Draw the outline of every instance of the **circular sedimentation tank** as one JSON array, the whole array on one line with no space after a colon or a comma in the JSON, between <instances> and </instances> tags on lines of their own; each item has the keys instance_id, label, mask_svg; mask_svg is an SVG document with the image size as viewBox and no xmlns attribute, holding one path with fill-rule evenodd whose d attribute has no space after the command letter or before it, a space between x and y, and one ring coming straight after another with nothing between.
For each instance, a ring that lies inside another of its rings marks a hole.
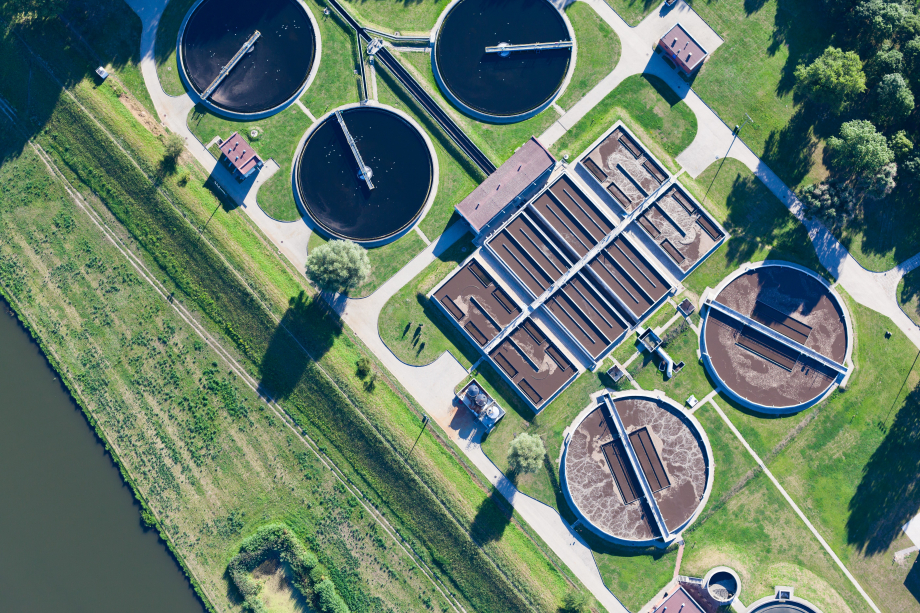
<instances>
[{"instance_id":1,"label":"circular sedimentation tank","mask_svg":"<svg viewBox=\"0 0 920 613\"><path fill-rule=\"evenodd\" d=\"M728 277L711 293L700 338L702 356L709 372L736 401L754 410L768 414L792 413L810 407L830 393L843 379L852 348L852 332L843 302L826 281L811 271L795 264L777 261L770 261L743 267Z\"/></svg>"},{"instance_id":2,"label":"circular sedimentation tank","mask_svg":"<svg viewBox=\"0 0 920 613\"><path fill-rule=\"evenodd\" d=\"M486 53L484 48L493 46L574 41L572 31L564 15L546 0L459 0L446 7L435 36L432 54L433 69L446 95L465 112L478 118L505 122L525 119L546 107L558 93L575 61L573 48L551 49L494 53Z\"/></svg>"},{"instance_id":3,"label":"circular sedimentation tank","mask_svg":"<svg viewBox=\"0 0 920 613\"><path fill-rule=\"evenodd\" d=\"M331 112L314 124L301 141L292 171L295 195L301 208L326 236L368 244L377 244L397 238L414 225L433 201L436 190L437 168L433 147L421 128L406 115L394 109L376 104L342 106L338 111L370 176L373 189L368 186L336 112Z\"/></svg>"},{"instance_id":4,"label":"circular sedimentation tank","mask_svg":"<svg viewBox=\"0 0 920 613\"><path fill-rule=\"evenodd\" d=\"M238 118L256 118L268 116L293 102L307 87L315 74L319 62L320 48L318 29L310 11L300 0L200 0L189 12L181 29L178 41L179 64L185 83L201 97L257 30L260 36L203 102L207 107L222 115Z\"/></svg>"},{"instance_id":5,"label":"circular sedimentation tank","mask_svg":"<svg viewBox=\"0 0 920 613\"><path fill-rule=\"evenodd\" d=\"M583 411L569 429L562 460L561 477L564 493L571 508L592 532L612 542L623 545L646 546L670 542L691 524L706 503L712 488L712 451L702 426L671 399L646 392L633 391L608 395L616 416L608 410L602 395L596 405ZM644 475L659 515L655 511L644 492L639 471ZM617 417L622 425L623 437L619 432ZM663 521L667 536L661 530L659 521Z\"/></svg>"}]
</instances>

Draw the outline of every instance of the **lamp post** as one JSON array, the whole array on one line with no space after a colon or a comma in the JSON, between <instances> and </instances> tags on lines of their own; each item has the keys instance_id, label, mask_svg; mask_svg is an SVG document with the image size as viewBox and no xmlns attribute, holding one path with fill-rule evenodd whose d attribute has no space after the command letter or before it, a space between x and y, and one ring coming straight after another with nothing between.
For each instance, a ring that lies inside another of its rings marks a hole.
<instances>
[{"instance_id":1,"label":"lamp post","mask_svg":"<svg viewBox=\"0 0 920 613\"><path fill-rule=\"evenodd\" d=\"M748 123L753 123L753 119L746 113L744 113L745 119L740 126L736 125L733 131L733 138L717 170L713 179L704 196L704 201L705 201L725 161L730 151L742 128Z\"/></svg>"},{"instance_id":2,"label":"lamp post","mask_svg":"<svg viewBox=\"0 0 920 613\"><path fill-rule=\"evenodd\" d=\"M411 455L420 438L428 424L431 418L427 415L424 415L422 422L422 429L419 434L409 453L406 457L407 461Z\"/></svg>"}]
</instances>

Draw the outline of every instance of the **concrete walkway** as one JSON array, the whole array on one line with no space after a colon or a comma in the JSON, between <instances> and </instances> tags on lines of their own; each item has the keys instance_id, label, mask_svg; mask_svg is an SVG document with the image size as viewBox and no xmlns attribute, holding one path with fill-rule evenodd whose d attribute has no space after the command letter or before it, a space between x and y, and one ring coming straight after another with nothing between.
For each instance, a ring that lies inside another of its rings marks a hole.
<instances>
[{"instance_id":1,"label":"concrete walkway","mask_svg":"<svg viewBox=\"0 0 920 613\"><path fill-rule=\"evenodd\" d=\"M920 265L920 253L889 271L878 273L864 269L819 221L805 219L801 202L782 180L739 139L735 137L733 130L652 50L658 39L679 20L711 53L723 40L682 0L669 11L660 6L633 29L602 0L581 0L590 5L619 36L622 48L621 58L614 70L539 137L546 146L551 146L621 83L627 77L638 74L651 74L663 79L695 114L698 124L697 134L687 149L677 156L677 161L690 176L696 178L714 162L725 157L731 157L743 163L806 227L821 262L855 301L888 317L920 349L920 329L901 309L896 300L897 285L904 275Z\"/></svg>"}]
</instances>

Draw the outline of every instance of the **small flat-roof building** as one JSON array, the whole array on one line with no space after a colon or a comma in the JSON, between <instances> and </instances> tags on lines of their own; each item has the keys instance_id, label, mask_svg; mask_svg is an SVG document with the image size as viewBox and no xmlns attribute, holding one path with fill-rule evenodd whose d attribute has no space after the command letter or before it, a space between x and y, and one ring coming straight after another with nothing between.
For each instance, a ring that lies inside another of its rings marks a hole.
<instances>
[{"instance_id":1,"label":"small flat-roof building","mask_svg":"<svg viewBox=\"0 0 920 613\"><path fill-rule=\"evenodd\" d=\"M264 166L263 162L253 149L250 144L241 137L238 132L234 132L227 140L222 142L219 147L222 155L220 160L232 173L240 183Z\"/></svg>"},{"instance_id":2,"label":"small flat-roof building","mask_svg":"<svg viewBox=\"0 0 920 613\"><path fill-rule=\"evenodd\" d=\"M458 213L468 222L474 233L479 235L489 226L491 222L512 204L522 202L531 191L547 178L557 161L536 138L532 137L469 195L455 207Z\"/></svg>"},{"instance_id":3,"label":"small flat-roof building","mask_svg":"<svg viewBox=\"0 0 920 613\"><path fill-rule=\"evenodd\" d=\"M653 610L656 613L661 613L674 611L674 613L706 613L704 610L683 587L678 587L678 589L674 592L665 600L657 605Z\"/></svg>"},{"instance_id":4,"label":"small flat-roof building","mask_svg":"<svg viewBox=\"0 0 920 613\"><path fill-rule=\"evenodd\" d=\"M659 40L659 44L665 53L676 65L688 75L699 69L708 57L708 52L689 33L679 22Z\"/></svg>"}]
</instances>

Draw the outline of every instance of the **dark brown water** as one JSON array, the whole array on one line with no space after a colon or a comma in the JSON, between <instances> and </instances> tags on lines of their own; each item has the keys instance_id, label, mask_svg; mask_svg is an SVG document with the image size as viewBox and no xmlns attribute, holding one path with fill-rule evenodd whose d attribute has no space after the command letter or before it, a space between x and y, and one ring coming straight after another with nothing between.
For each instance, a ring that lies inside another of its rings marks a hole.
<instances>
[{"instance_id":1,"label":"dark brown water","mask_svg":"<svg viewBox=\"0 0 920 613\"><path fill-rule=\"evenodd\" d=\"M417 129L393 112L380 108L362 107L343 110L343 118L364 162L372 171L373 191L358 175L358 165L335 115L331 115L319 125L306 142L295 169L298 193L311 218L327 233L336 237L359 241L379 240L398 233L416 220L423 210L433 183L433 163L427 146Z\"/></svg>"},{"instance_id":2,"label":"dark brown water","mask_svg":"<svg viewBox=\"0 0 920 613\"><path fill-rule=\"evenodd\" d=\"M453 7L443 22L438 35L435 52L438 70L451 93L468 106L483 113L498 116L518 115L538 108L552 97L562 84L571 58L571 49L546 50L537 52L514 52L507 57L485 53L485 47L498 45L503 42L511 44L545 43L570 40L568 31L560 12L546 0L463 0Z\"/></svg>"},{"instance_id":3,"label":"dark brown water","mask_svg":"<svg viewBox=\"0 0 920 613\"><path fill-rule=\"evenodd\" d=\"M29 336L8 313L8 306L0 299L0 610L19 613L77 612L200 613L204 610L176 563L154 533L143 531L139 522L139 509L113 463Z\"/></svg>"},{"instance_id":4,"label":"dark brown water","mask_svg":"<svg viewBox=\"0 0 920 613\"><path fill-rule=\"evenodd\" d=\"M209 98L217 107L236 113L254 113L269 110L282 104L295 95L308 78L315 56L315 34L305 9L295 0L204 0L190 17L182 38L183 62L187 76L198 93L203 93L226 65L257 29L261 35L247 55L237 64Z\"/></svg>"}]
</instances>

